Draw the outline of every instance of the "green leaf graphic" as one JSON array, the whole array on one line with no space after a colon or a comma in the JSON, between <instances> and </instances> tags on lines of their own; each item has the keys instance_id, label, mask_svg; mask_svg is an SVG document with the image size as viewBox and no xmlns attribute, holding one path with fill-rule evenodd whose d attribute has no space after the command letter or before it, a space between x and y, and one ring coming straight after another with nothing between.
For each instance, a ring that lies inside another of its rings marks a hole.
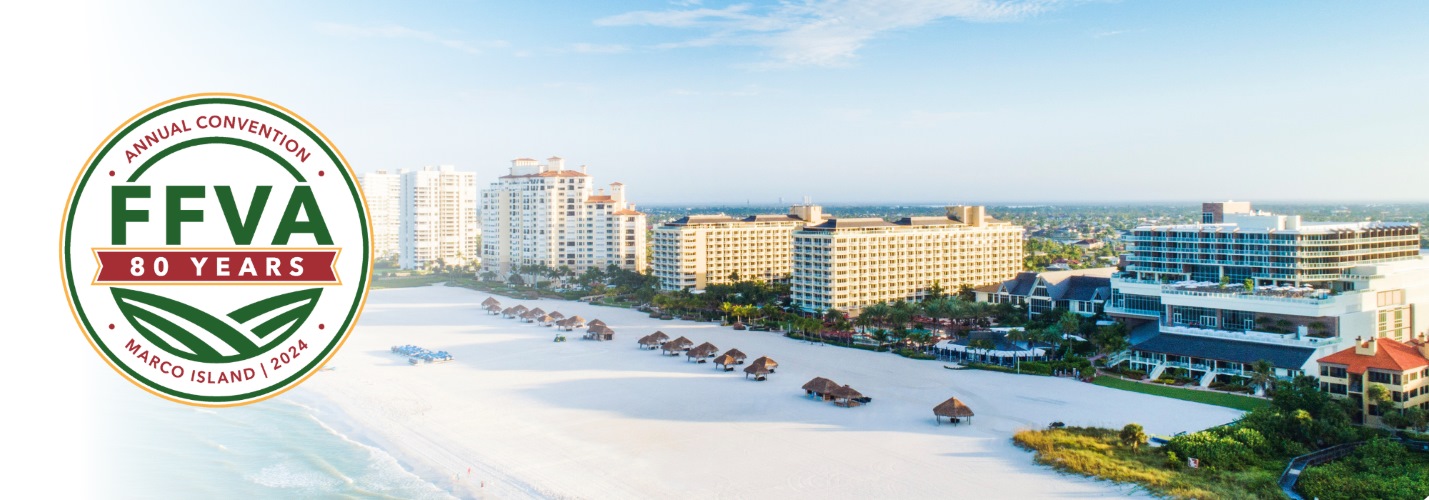
<instances>
[{"instance_id":1,"label":"green leaf graphic","mask_svg":"<svg viewBox=\"0 0 1429 500\"><path fill-rule=\"evenodd\" d=\"M121 312L132 326L148 341L169 354L180 358L203 363L219 363L245 360L263 353L267 347L257 345L221 319L179 301L154 294L114 286L111 291ZM312 313L321 294L321 288L312 288L266 298L233 311L228 316L241 324L245 324L260 316L285 307L297 306L251 328L255 336L263 340L285 324L290 326L266 345L271 346L280 343L297 330ZM237 354L225 355L187 329L140 305L171 314L207 332ZM173 340L172 342L158 335L150 327L158 330Z\"/></svg>"}]
</instances>

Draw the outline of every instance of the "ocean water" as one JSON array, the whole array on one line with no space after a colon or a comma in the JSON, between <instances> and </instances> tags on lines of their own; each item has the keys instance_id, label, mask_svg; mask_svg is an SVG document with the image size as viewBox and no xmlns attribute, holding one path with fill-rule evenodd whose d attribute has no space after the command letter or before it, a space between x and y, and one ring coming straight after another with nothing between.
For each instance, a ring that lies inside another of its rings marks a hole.
<instances>
[{"instance_id":1,"label":"ocean water","mask_svg":"<svg viewBox=\"0 0 1429 500\"><path fill-rule=\"evenodd\" d=\"M91 457L106 485L105 498L373 498L442 499L454 497L401 467L397 460L379 449L354 441L323 423L320 411L301 405L284 396L242 407L211 409L185 406L140 393L117 396L105 404L98 430L105 440L99 456Z\"/></svg>"}]
</instances>

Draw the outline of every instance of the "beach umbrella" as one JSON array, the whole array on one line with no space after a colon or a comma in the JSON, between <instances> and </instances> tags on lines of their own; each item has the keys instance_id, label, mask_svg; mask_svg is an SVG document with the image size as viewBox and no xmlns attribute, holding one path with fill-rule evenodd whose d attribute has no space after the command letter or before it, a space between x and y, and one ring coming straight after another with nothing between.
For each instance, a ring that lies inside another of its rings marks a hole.
<instances>
[{"instance_id":1,"label":"beach umbrella","mask_svg":"<svg viewBox=\"0 0 1429 500\"><path fill-rule=\"evenodd\" d=\"M500 302L493 297L489 297L480 304L484 307L494 306L499 306Z\"/></svg>"},{"instance_id":2,"label":"beach umbrella","mask_svg":"<svg viewBox=\"0 0 1429 500\"><path fill-rule=\"evenodd\" d=\"M669 342L669 343L674 345L683 350L686 350L695 344L690 340L685 337L681 336Z\"/></svg>"},{"instance_id":3,"label":"beach umbrella","mask_svg":"<svg viewBox=\"0 0 1429 500\"><path fill-rule=\"evenodd\" d=\"M848 385L844 385L833 389L828 394L832 396L836 399L844 400L846 403L852 400L863 397L863 395L849 386Z\"/></svg>"},{"instance_id":4,"label":"beach umbrella","mask_svg":"<svg viewBox=\"0 0 1429 500\"><path fill-rule=\"evenodd\" d=\"M693 352L696 348L707 357L712 357L718 352L718 348L712 344L708 342L704 342L694 349L692 349Z\"/></svg>"},{"instance_id":5,"label":"beach umbrella","mask_svg":"<svg viewBox=\"0 0 1429 500\"><path fill-rule=\"evenodd\" d=\"M530 312L533 315L538 317L546 314L545 311L538 307L537 308L531 309Z\"/></svg>"},{"instance_id":6,"label":"beach umbrella","mask_svg":"<svg viewBox=\"0 0 1429 500\"><path fill-rule=\"evenodd\" d=\"M727 354L714 358L713 362L717 367L724 368L729 367L737 363L736 362L735 359Z\"/></svg>"},{"instance_id":7,"label":"beach umbrella","mask_svg":"<svg viewBox=\"0 0 1429 500\"><path fill-rule=\"evenodd\" d=\"M655 331L651 336L661 342L669 341L670 337L668 335L661 331Z\"/></svg>"},{"instance_id":8,"label":"beach umbrella","mask_svg":"<svg viewBox=\"0 0 1429 500\"><path fill-rule=\"evenodd\" d=\"M548 314L554 319L558 319L557 320L565 318L564 314L561 313L557 311L554 311Z\"/></svg>"},{"instance_id":9,"label":"beach umbrella","mask_svg":"<svg viewBox=\"0 0 1429 500\"><path fill-rule=\"evenodd\" d=\"M523 305L519 305L519 304L513 307L513 308L518 314L522 314L530 310L529 309Z\"/></svg>"}]
</instances>

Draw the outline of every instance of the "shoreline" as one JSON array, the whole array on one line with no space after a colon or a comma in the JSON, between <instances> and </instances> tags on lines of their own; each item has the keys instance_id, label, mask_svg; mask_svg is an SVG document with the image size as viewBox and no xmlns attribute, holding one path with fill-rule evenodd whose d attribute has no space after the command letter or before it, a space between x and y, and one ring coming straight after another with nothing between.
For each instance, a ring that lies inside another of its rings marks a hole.
<instances>
[{"instance_id":1,"label":"shoreline","mask_svg":"<svg viewBox=\"0 0 1429 500\"><path fill-rule=\"evenodd\" d=\"M551 343L556 330L485 315L476 305L490 294L460 287L432 286L373 291L369 312L328 371L308 382L293 397L311 403L336 430L394 456L404 468L458 497L513 497L748 496L761 493L787 497L868 496L929 497L955 491L1027 496L1123 498L1139 488L1061 474L1033 462L1032 455L1011 443L1014 431L1061 419L1071 425L1118 426L1140 419L1150 432L1168 434L1226 423L1239 415L1238 411L1100 387L1068 379L1034 378L988 372L943 370L940 363L794 341L777 334L733 330L706 323L656 320L634 310L552 299L524 300L518 303L606 320L618 333L614 342L583 341L575 331L566 343ZM654 330L744 351L752 358L768 354L781 363L777 374L758 384L701 364L637 349L634 340ZM869 406L847 409L809 400L798 387L814 375L830 377L875 398ZM934 426L930 408L953 394L976 410L974 425ZM412 367L385 348L407 343L454 352L456 362ZM705 484L711 476L734 484ZM505 305L519 302L497 295ZM468 466L473 475L458 479Z\"/></svg>"}]
</instances>

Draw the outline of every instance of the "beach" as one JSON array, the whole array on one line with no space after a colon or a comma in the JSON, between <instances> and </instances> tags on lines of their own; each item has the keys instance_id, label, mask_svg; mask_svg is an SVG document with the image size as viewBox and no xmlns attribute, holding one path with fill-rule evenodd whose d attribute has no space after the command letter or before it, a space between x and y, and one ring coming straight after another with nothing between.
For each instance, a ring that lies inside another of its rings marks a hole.
<instances>
[{"instance_id":1,"label":"beach","mask_svg":"<svg viewBox=\"0 0 1429 500\"><path fill-rule=\"evenodd\" d=\"M1169 435L1227 423L1241 414L1236 410L1109 389L1069 379L943 368L945 363L791 340L777 333L738 331L715 324L653 319L638 311L556 300L523 301L497 296L504 306L524 305L603 321L616 331L614 342L582 341L583 329L567 333L568 342L552 342L558 330L486 314L477 304L491 295L462 288L434 286L372 291L358 327L328 367L285 397L316 408L325 422L354 439L389 453L418 476L458 497L521 498L773 497L778 498L876 497L925 498L964 495L1029 498L1119 498L1140 493L1135 488L1064 475L1034 464L1031 454L1012 445L1013 432L1062 420L1066 425L1119 427L1129 422L1141 423L1149 434ZM731 372L636 347L636 339L656 331L747 353L750 360L767 355L780 364L766 382L747 381L741 366ZM800 386L817 375L848 385L873 399L866 407L844 408L806 397ZM954 395L977 413L970 425L935 425L931 408ZM451 352L455 362L415 366L388 349L402 343Z\"/></svg>"}]
</instances>

